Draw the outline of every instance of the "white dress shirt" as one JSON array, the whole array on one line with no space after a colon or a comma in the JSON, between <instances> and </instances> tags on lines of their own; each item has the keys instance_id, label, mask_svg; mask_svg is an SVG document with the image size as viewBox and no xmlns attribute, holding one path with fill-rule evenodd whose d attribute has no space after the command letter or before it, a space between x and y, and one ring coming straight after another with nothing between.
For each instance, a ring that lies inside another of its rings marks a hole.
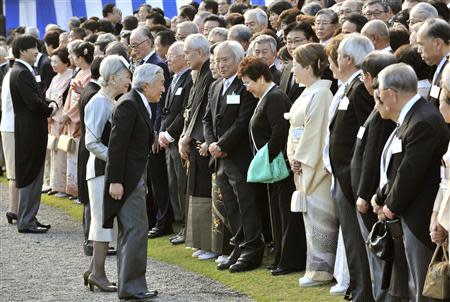
<instances>
[{"instance_id":1,"label":"white dress shirt","mask_svg":"<svg viewBox=\"0 0 450 302\"><path fill-rule=\"evenodd\" d=\"M220 95L224 96L227 90L230 86L236 77L237 76L236 74L227 79L223 79L223 85L222 94Z\"/></svg>"},{"instance_id":2,"label":"white dress shirt","mask_svg":"<svg viewBox=\"0 0 450 302\"><path fill-rule=\"evenodd\" d=\"M149 105L149 103L147 99L144 94L143 94L137 90L136 90L141 98L142 101L144 105L147 110L150 119L152 118L152 114L151 109Z\"/></svg>"}]
</instances>

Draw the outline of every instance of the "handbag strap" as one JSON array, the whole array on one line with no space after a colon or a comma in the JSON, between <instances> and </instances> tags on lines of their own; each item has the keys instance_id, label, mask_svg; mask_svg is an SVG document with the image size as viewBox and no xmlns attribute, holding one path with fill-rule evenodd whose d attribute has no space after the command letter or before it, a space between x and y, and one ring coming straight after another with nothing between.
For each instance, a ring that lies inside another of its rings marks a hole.
<instances>
[{"instance_id":1,"label":"handbag strap","mask_svg":"<svg viewBox=\"0 0 450 302\"><path fill-rule=\"evenodd\" d=\"M434 252L431 260L430 265L432 265L436 260L437 255L440 249L442 248L443 253L443 257L447 263L448 261L448 259L446 254L446 250L443 244L439 243L438 243L436 248Z\"/></svg>"}]
</instances>

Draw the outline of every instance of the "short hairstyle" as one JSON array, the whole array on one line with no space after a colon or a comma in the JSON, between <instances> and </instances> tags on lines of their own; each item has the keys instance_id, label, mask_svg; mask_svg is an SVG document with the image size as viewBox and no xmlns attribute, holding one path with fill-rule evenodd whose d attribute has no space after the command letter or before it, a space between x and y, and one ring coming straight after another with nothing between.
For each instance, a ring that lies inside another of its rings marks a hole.
<instances>
[{"instance_id":1,"label":"short hairstyle","mask_svg":"<svg viewBox=\"0 0 450 302\"><path fill-rule=\"evenodd\" d=\"M155 24L158 24L166 26L166 22L164 16L163 17L160 13L153 11L145 18L148 20L153 20L151 21Z\"/></svg>"},{"instance_id":2,"label":"short hairstyle","mask_svg":"<svg viewBox=\"0 0 450 302\"><path fill-rule=\"evenodd\" d=\"M260 26L261 25L267 27L268 25L268 17L266 13L260 8L255 8L253 9L247 10L244 14L244 18L246 18L251 15L254 15L256 20Z\"/></svg>"},{"instance_id":3,"label":"short hairstyle","mask_svg":"<svg viewBox=\"0 0 450 302\"><path fill-rule=\"evenodd\" d=\"M70 31L75 35L75 39L84 39L86 36L86 32L83 28L77 27L78 28L74 28Z\"/></svg>"},{"instance_id":4,"label":"short hairstyle","mask_svg":"<svg viewBox=\"0 0 450 302\"><path fill-rule=\"evenodd\" d=\"M114 41L110 43L109 43L105 50L105 55L108 56L113 55L117 55L121 56L127 60L128 60L129 55L128 52L128 48L122 43L118 41Z\"/></svg>"},{"instance_id":5,"label":"short hairstyle","mask_svg":"<svg viewBox=\"0 0 450 302\"><path fill-rule=\"evenodd\" d=\"M303 22L299 23L293 23L289 24L284 31L284 37L286 38L290 32L294 32L296 31L303 32L303 35L304 33L306 39L312 39L314 43L315 42L319 42L319 41L312 27L309 23Z\"/></svg>"},{"instance_id":6,"label":"short hairstyle","mask_svg":"<svg viewBox=\"0 0 450 302\"><path fill-rule=\"evenodd\" d=\"M409 26L408 22L409 18L409 12L411 12L407 9L403 10L402 10L395 14L391 22L392 24L396 22L401 24L405 26L408 30Z\"/></svg>"},{"instance_id":7,"label":"short hairstyle","mask_svg":"<svg viewBox=\"0 0 450 302\"><path fill-rule=\"evenodd\" d=\"M424 17L424 18L419 21L424 21L429 18L433 18L438 17L438 12L436 8L430 4L425 2L421 2L417 4L410 10L410 18L414 15L420 14L420 15Z\"/></svg>"},{"instance_id":8,"label":"short hairstyle","mask_svg":"<svg viewBox=\"0 0 450 302\"><path fill-rule=\"evenodd\" d=\"M228 38L229 40L231 36L234 35L234 38L239 42L246 42L250 41L251 37L252 37L252 33L248 27L242 24L238 24L231 27L228 32Z\"/></svg>"},{"instance_id":9,"label":"short hairstyle","mask_svg":"<svg viewBox=\"0 0 450 302\"><path fill-rule=\"evenodd\" d=\"M85 21L81 26L84 30L89 30L95 33L98 31L99 27L98 21L97 21L93 19L89 19Z\"/></svg>"},{"instance_id":10,"label":"short hairstyle","mask_svg":"<svg viewBox=\"0 0 450 302\"><path fill-rule=\"evenodd\" d=\"M379 50L375 50L367 55L364 60L361 67L364 73L369 73L373 77L377 77L380 71L386 67L390 65L398 63L398 59L391 53Z\"/></svg>"},{"instance_id":11,"label":"short hairstyle","mask_svg":"<svg viewBox=\"0 0 450 302\"><path fill-rule=\"evenodd\" d=\"M247 4L243 3L234 3L230 6L229 11L229 13L238 13L242 15L250 8Z\"/></svg>"},{"instance_id":12,"label":"short hairstyle","mask_svg":"<svg viewBox=\"0 0 450 302\"><path fill-rule=\"evenodd\" d=\"M294 7L295 8L291 8L284 11L280 14L279 19L280 23L289 24L290 24L296 21L296 17L301 14L302 14L300 10L298 8Z\"/></svg>"},{"instance_id":13,"label":"short hairstyle","mask_svg":"<svg viewBox=\"0 0 450 302\"><path fill-rule=\"evenodd\" d=\"M441 19L437 18L430 18L425 21L421 27L421 29L426 36L430 38L439 39L443 40L443 41L446 45L450 45L450 27L449 23Z\"/></svg>"},{"instance_id":14,"label":"short hairstyle","mask_svg":"<svg viewBox=\"0 0 450 302\"><path fill-rule=\"evenodd\" d=\"M113 33L115 32L115 28L112 22L107 19L100 19L98 22L99 27L99 31L102 32L109 33Z\"/></svg>"},{"instance_id":15,"label":"short hairstyle","mask_svg":"<svg viewBox=\"0 0 450 302\"><path fill-rule=\"evenodd\" d=\"M156 36L159 32L164 31L170 30L168 28L160 24L156 24L158 25L154 25L150 27L149 28L152 33L153 36L153 32L156 39Z\"/></svg>"},{"instance_id":16,"label":"short hairstyle","mask_svg":"<svg viewBox=\"0 0 450 302\"><path fill-rule=\"evenodd\" d=\"M40 35L39 29L33 26L29 26L25 28L25 34L28 34L33 36L37 39L39 39Z\"/></svg>"},{"instance_id":17,"label":"short hairstyle","mask_svg":"<svg viewBox=\"0 0 450 302\"><path fill-rule=\"evenodd\" d=\"M389 32L390 38L390 45L393 51L395 52L398 48L402 46L402 45L409 44L409 37L410 33L407 30L399 28L390 28Z\"/></svg>"},{"instance_id":18,"label":"short hairstyle","mask_svg":"<svg viewBox=\"0 0 450 302\"><path fill-rule=\"evenodd\" d=\"M135 32L144 37L150 40L152 45L154 44L154 37L151 32L150 28L146 26L141 26L135 29L134 29L132 33Z\"/></svg>"},{"instance_id":19,"label":"short hairstyle","mask_svg":"<svg viewBox=\"0 0 450 302\"><path fill-rule=\"evenodd\" d=\"M69 66L71 65L69 57L69 54L67 48L63 47L64 48L60 48L54 51L52 55L55 56L56 56L60 59L62 63L67 64L65 65Z\"/></svg>"},{"instance_id":20,"label":"short hairstyle","mask_svg":"<svg viewBox=\"0 0 450 302\"><path fill-rule=\"evenodd\" d=\"M223 18L216 15L210 15L204 19L205 24L208 21L213 21L218 22L219 26L219 27L226 28L226 22Z\"/></svg>"},{"instance_id":21,"label":"short hairstyle","mask_svg":"<svg viewBox=\"0 0 450 302\"><path fill-rule=\"evenodd\" d=\"M269 44L271 49L273 53L276 53L277 51L277 42L273 37L269 35L264 34L256 37L254 40L255 45L258 44Z\"/></svg>"},{"instance_id":22,"label":"short hairstyle","mask_svg":"<svg viewBox=\"0 0 450 302\"><path fill-rule=\"evenodd\" d=\"M206 10L210 11L214 14L217 14L218 12L218 3L216 1L212 0L204 0L202 1L205 5L204 6Z\"/></svg>"},{"instance_id":23,"label":"short hairstyle","mask_svg":"<svg viewBox=\"0 0 450 302\"><path fill-rule=\"evenodd\" d=\"M108 86L111 79L111 76L116 75L121 72L124 71L131 73L128 67L128 62L121 56L113 54L115 55L109 55L104 58L100 65L100 70L99 68L100 74L99 83L103 86Z\"/></svg>"},{"instance_id":24,"label":"short hairstyle","mask_svg":"<svg viewBox=\"0 0 450 302\"><path fill-rule=\"evenodd\" d=\"M380 0L370 0L366 2L365 2L363 6L363 9L367 7L367 6L374 5L380 5L385 13L389 11L389 7L387 3Z\"/></svg>"},{"instance_id":25,"label":"short hairstyle","mask_svg":"<svg viewBox=\"0 0 450 302\"><path fill-rule=\"evenodd\" d=\"M197 13L197 9L194 7L190 5L184 5L186 6L182 6L179 11L179 16L189 19L191 21L193 21L194 18Z\"/></svg>"},{"instance_id":26,"label":"short hairstyle","mask_svg":"<svg viewBox=\"0 0 450 302\"><path fill-rule=\"evenodd\" d=\"M111 13L112 15L113 11L113 10L115 6L116 5L112 3L108 3L103 6L102 12L102 16L105 18Z\"/></svg>"},{"instance_id":27,"label":"short hairstyle","mask_svg":"<svg viewBox=\"0 0 450 302\"><path fill-rule=\"evenodd\" d=\"M356 30L359 34L360 33L365 24L368 22L368 19L364 16L360 14L351 14L351 15L347 17L346 21L347 21L355 25L356 26Z\"/></svg>"},{"instance_id":28,"label":"short hairstyle","mask_svg":"<svg viewBox=\"0 0 450 302\"><path fill-rule=\"evenodd\" d=\"M400 0L386 0L387 5L389 6L393 14L396 14L402 10L402 1Z\"/></svg>"},{"instance_id":29,"label":"short hairstyle","mask_svg":"<svg viewBox=\"0 0 450 302\"><path fill-rule=\"evenodd\" d=\"M133 30L138 27L139 22L138 19L134 16L129 15L131 16L126 16L123 20L123 29L126 30Z\"/></svg>"},{"instance_id":30,"label":"short hairstyle","mask_svg":"<svg viewBox=\"0 0 450 302\"><path fill-rule=\"evenodd\" d=\"M347 35L342 41L339 46L338 51L342 52L343 55L348 57L352 59L355 66L360 67L366 55L373 51L374 47L371 41L366 37L360 34L356 33L352 33Z\"/></svg>"},{"instance_id":31,"label":"short hairstyle","mask_svg":"<svg viewBox=\"0 0 450 302\"><path fill-rule=\"evenodd\" d=\"M164 17L165 16L164 12L161 8L157 7L153 7L152 9L153 11L158 13Z\"/></svg>"},{"instance_id":32,"label":"short hairstyle","mask_svg":"<svg viewBox=\"0 0 450 302\"><path fill-rule=\"evenodd\" d=\"M88 42L90 42L94 44L94 46L97 40L98 36L97 34L89 34L91 35L87 36L83 39L83 41Z\"/></svg>"},{"instance_id":33,"label":"short hairstyle","mask_svg":"<svg viewBox=\"0 0 450 302\"><path fill-rule=\"evenodd\" d=\"M296 48L294 52L294 60L302 66L304 67L311 66L313 73L316 77L320 77L324 71L328 66L328 60L326 52L324 46L319 43L307 43L309 44L302 45Z\"/></svg>"},{"instance_id":34,"label":"short hairstyle","mask_svg":"<svg viewBox=\"0 0 450 302\"><path fill-rule=\"evenodd\" d=\"M238 42L234 41L230 41L228 40L221 43L217 46L217 52L219 49L226 48L227 48L231 50L236 63L238 63L244 58L245 54L245 52L241 45Z\"/></svg>"},{"instance_id":35,"label":"short hairstyle","mask_svg":"<svg viewBox=\"0 0 450 302\"><path fill-rule=\"evenodd\" d=\"M146 83L153 83L157 77L158 74L162 74L164 77L164 72L162 68L160 66L147 63L149 64L143 64L137 67L134 72L133 77L132 84L132 88L133 88L139 91L142 91L142 86Z\"/></svg>"},{"instance_id":36,"label":"short hairstyle","mask_svg":"<svg viewBox=\"0 0 450 302\"><path fill-rule=\"evenodd\" d=\"M432 0L428 2L434 7L435 7L438 12L438 16L444 20L449 21L450 13L449 8L448 8L446 3L436 0Z\"/></svg>"},{"instance_id":37,"label":"short hairstyle","mask_svg":"<svg viewBox=\"0 0 450 302\"><path fill-rule=\"evenodd\" d=\"M281 61L285 62L292 61L292 58L286 46L282 46L278 52L278 57Z\"/></svg>"},{"instance_id":38,"label":"short hairstyle","mask_svg":"<svg viewBox=\"0 0 450 302\"><path fill-rule=\"evenodd\" d=\"M426 64L418 51L417 47L409 44L402 46L396 50L394 54L398 58L399 62L405 63L411 66L415 71L419 80L424 80L429 78L432 74L432 67Z\"/></svg>"},{"instance_id":39,"label":"short hairstyle","mask_svg":"<svg viewBox=\"0 0 450 302\"><path fill-rule=\"evenodd\" d=\"M269 13L275 13L273 14L279 15L283 12L291 8L292 8L292 4L290 2L283 0L281 1L274 1L268 8Z\"/></svg>"},{"instance_id":40,"label":"short hairstyle","mask_svg":"<svg viewBox=\"0 0 450 302\"><path fill-rule=\"evenodd\" d=\"M17 37L13 40L12 47L12 51L13 55L16 59L20 59L20 51L24 51L33 48L37 47L38 43L38 40L34 37L30 35L22 35Z\"/></svg>"},{"instance_id":41,"label":"short hairstyle","mask_svg":"<svg viewBox=\"0 0 450 302\"><path fill-rule=\"evenodd\" d=\"M384 89L391 88L401 92L413 93L417 93L417 82L418 82L416 74L414 70L411 66L404 63L398 63L389 66L385 68L379 73L378 78L379 83Z\"/></svg>"},{"instance_id":42,"label":"short hairstyle","mask_svg":"<svg viewBox=\"0 0 450 302\"><path fill-rule=\"evenodd\" d=\"M264 63L261 59L251 56L250 57L246 57L241 61L239 65L237 74L239 78L248 77L253 81L257 81L260 77L264 77L265 82L269 82L272 81L272 76L268 65Z\"/></svg>"},{"instance_id":43,"label":"short hairstyle","mask_svg":"<svg viewBox=\"0 0 450 302\"><path fill-rule=\"evenodd\" d=\"M302 13L309 16L316 16L316 15L322 8L320 4L316 2L312 2L303 6L301 10Z\"/></svg>"},{"instance_id":44,"label":"short hairstyle","mask_svg":"<svg viewBox=\"0 0 450 302\"><path fill-rule=\"evenodd\" d=\"M162 46L169 46L176 42L175 34L173 31L169 30L165 30L157 33L155 39L159 36L159 40Z\"/></svg>"},{"instance_id":45,"label":"short hairstyle","mask_svg":"<svg viewBox=\"0 0 450 302\"><path fill-rule=\"evenodd\" d=\"M74 16L75 17L70 17L68 21L68 24L69 30L72 30L73 28L80 27L81 22L79 18Z\"/></svg>"},{"instance_id":46,"label":"short hairstyle","mask_svg":"<svg viewBox=\"0 0 450 302\"><path fill-rule=\"evenodd\" d=\"M239 24L243 24L245 23L245 19L242 14L236 13L232 13L225 16L225 20L227 24L230 27Z\"/></svg>"},{"instance_id":47,"label":"short hairstyle","mask_svg":"<svg viewBox=\"0 0 450 302\"><path fill-rule=\"evenodd\" d=\"M50 30L52 31L48 31L44 36L44 40L47 45L50 46L55 49L59 46L59 32L54 30Z\"/></svg>"},{"instance_id":48,"label":"short hairstyle","mask_svg":"<svg viewBox=\"0 0 450 302\"><path fill-rule=\"evenodd\" d=\"M199 50L206 56L208 56L209 52L209 45L208 41L205 36L199 33L195 34L193 34L188 36L185 40L185 46L194 50Z\"/></svg>"},{"instance_id":49,"label":"short hairstyle","mask_svg":"<svg viewBox=\"0 0 450 302\"><path fill-rule=\"evenodd\" d=\"M336 12L331 9L327 8L326 8L319 10L315 15L316 19L319 15L325 15L329 17L332 24L336 24L339 22L339 18Z\"/></svg>"},{"instance_id":50,"label":"short hairstyle","mask_svg":"<svg viewBox=\"0 0 450 302\"><path fill-rule=\"evenodd\" d=\"M89 42L81 42L81 43L77 45L73 48L73 52L77 57L81 57L89 64L91 64L93 60L94 54L94 50L95 48L93 44Z\"/></svg>"},{"instance_id":51,"label":"short hairstyle","mask_svg":"<svg viewBox=\"0 0 450 302\"><path fill-rule=\"evenodd\" d=\"M103 52L104 52L109 43L114 42L112 41L117 41L117 39L113 34L109 33L103 33L105 34L100 34L97 38L95 45L99 46L99 49Z\"/></svg>"},{"instance_id":52,"label":"short hairstyle","mask_svg":"<svg viewBox=\"0 0 450 302\"><path fill-rule=\"evenodd\" d=\"M187 30L191 33L193 34L195 33L199 33L198 27L197 26L194 22L190 21L185 21L178 24L177 25L177 29L182 28L186 29Z\"/></svg>"},{"instance_id":53,"label":"short hairstyle","mask_svg":"<svg viewBox=\"0 0 450 302\"><path fill-rule=\"evenodd\" d=\"M229 31L225 28L221 27L217 27L215 28L214 28L209 32L208 37L215 35L218 35L222 37L224 41L227 40L228 32Z\"/></svg>"},{"instance_id":54,"label":"short hairstyle","mask_svg":"<svg viewBox=\"0 0 450 302\"><path fill-rule=\"evenodd\" d=\"M92 79L96 80L100 78L100 65L105 56L100 55L95 57L90 67L91 73L91 79Z\"/></svg>"}]
</instances>

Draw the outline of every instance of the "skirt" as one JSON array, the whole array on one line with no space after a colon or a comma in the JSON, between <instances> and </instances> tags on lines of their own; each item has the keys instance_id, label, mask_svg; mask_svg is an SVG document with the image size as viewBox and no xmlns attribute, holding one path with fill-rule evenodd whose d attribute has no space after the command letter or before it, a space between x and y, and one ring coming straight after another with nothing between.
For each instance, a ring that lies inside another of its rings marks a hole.
<instances>
[{"instance_id":1,"label":"skirt","mask_svg":"<svg viewBox=\"0 0 450 302\"><path fill-rule=\"evenodd\" d=\"M89 235L88 239L91 241L110 242L114 240L114 229L109 229L103 228L103 211L104 189L105 176L98 176L87 181L89 194L91 215L91 222L89 231Z\"/></svg>"},{"instance_id":2,"label":"skirt","mask_svg":"<svg viewBox=\"0 0 450 302\"><path fill-rule=\"evenodd\" d=\"M7 178L11 180L15 180L15 145L14 132L2 132L1 135L3 147L4 156L4 160L6 165L6 174Z\"/></svg>"}]
</instances>

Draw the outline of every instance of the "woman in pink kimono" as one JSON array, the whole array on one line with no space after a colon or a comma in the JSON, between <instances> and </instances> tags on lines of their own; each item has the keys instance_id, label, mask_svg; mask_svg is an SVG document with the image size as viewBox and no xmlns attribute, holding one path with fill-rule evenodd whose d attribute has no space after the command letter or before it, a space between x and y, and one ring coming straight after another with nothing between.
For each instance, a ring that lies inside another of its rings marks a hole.
<instances>
[{"instance_id":1,"label":"woman in pink kimono","mask_svg":"<svg viewBox=\"0 0 450 302\"><path fill-rule=\"evenodd\" d=\"M72 70L69 68L70 64L68 52L66 48L61 48L53 53L50 61L54 71L58 74L53 78L49 87L46 92L46 98L56 102L59 109L49 120L50 129L49 130L50 134L58 139L62 132L64 127L63 118L63 106L72 75ZM50 186L53 192L58 193L62 197L66 190L66 153L61 150L58 150L55 145L50 151Z\"/></svg>"},{"instance_id":2,"label":"woman in pink kimono","mask_svg":"<svg viewBox=\"0 0 450 302\"><path fill-rule=\"evenodd\" d=\"M63 119L65 123L66 130L65 130L68 136L74 139L75 143L75 147L71 151L67 153L67 162L66 193L74 197L78 197L77 180L77 160L80 137L80 116L78 106L78 99L85 86L89 83L91 76L90 66L93 60L94 54L94 45L89 42L82 42L73 47L74 48L69 47L69 54L73 63L77 68L76 75L72 80L64 106L63 115Z\"/></svg>"}]
</instances>

